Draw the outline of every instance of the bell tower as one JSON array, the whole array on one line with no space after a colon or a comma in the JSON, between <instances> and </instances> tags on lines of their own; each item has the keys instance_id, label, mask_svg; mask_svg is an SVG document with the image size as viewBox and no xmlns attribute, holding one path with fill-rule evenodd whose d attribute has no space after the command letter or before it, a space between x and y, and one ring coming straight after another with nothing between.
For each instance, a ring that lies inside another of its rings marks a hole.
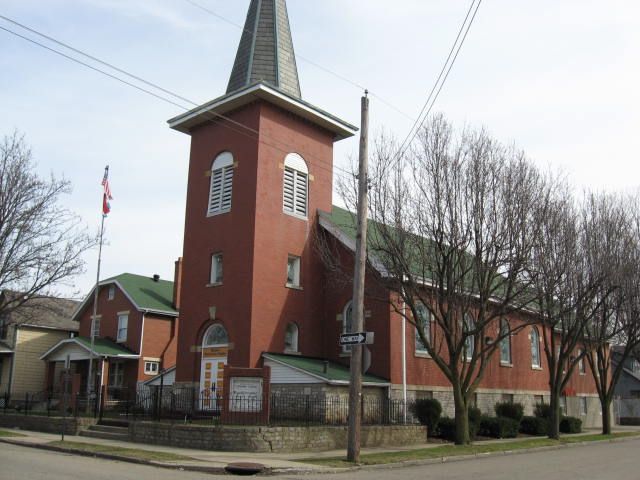
<instances>
[{"instance_id":1,"label":"bell tower","mask_svg":"<svg viewBox=\"0 0 640 480\"><path fill-rule=\"evenodd\" d=\"M285 0L251 0L226 94L168 121L170 127L191 136L184 237L180 319L176 382L184 384L197 384L204 393L220 389L225 365L254 368L260 364L262 353L270 351L321 355L322 319L321 277L322 266L313 249L313 234L318 223L318 210L330 211L332 206L333 143L356 134L354 126L302 100L294 50Z\"/></svg>"}]
</instances>

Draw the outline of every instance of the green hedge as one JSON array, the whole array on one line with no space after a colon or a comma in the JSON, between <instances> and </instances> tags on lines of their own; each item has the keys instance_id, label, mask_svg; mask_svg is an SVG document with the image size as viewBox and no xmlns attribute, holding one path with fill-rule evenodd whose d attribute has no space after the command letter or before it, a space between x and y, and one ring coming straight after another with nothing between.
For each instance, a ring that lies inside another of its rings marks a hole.
<instances>
[{"instance_id":1,"label":"green hedge","mask_svg":"<svg viewBox=\"0 0 640 480\"><path fill-rule=\"evenodd\" d=\"M481 419L478 433L482 436L494 438L513 438L517 437L519 429L519 421L506 417L497 417L483 416Z\"/></svg>"},{"instance_id":2,"label":"green hedge","mask_svg":"<svg viewBox=\"0 0 640 480\"><path fill-rule=\"evenodd\" d=\"M531 416L524 416L520 423L520 432L524 434L532 435L537 436L544 436L548 434L549 424L548 419L539 417Z\"/></svg>"},{"instance_id":3,"label":"green hedge","mask_svg":"<svg viewBox=\"0 0 640 480\"><path fill-rule=\"evenodd\" d=\"M497 417L507 417L520 422L524 415L524 408L523 404L519 403L504 402L500 402L495 404L494 409Z\"/></svg>"},{"instance_id":4,"label":"green hedge","mask_svg":"<svg viewBox=\"0 0 640 480\"><path fill-rule=\"evenodd\" d=\"M427 432L429 436L433 436L437 430L442 411L441 403L435 399L418 399L410 407L411 412L418 420L421 424L427 426Z\"/></svg>"},{"instance_id":5,"label":"green hedge","mask_svg":"<svg viewBox=\"0 0 640 480\"><path fill-rule=\"evenodd\" d=\"M542 418L547 419L551 418L551 406L548 404L543 403L539 404L536 404L534 410L534 416L538 418Z\"/></svg>"},{"instance_id":6,"label":"green hedge","mask_svg":"<svg viewBox=\"0 0 640 480\"><path fill-rule=\"evenodd\" d=\"M438 437L448 441L455 441L456 428L455 419L447 417L443 417L439 419L437 435Z\"/></svg>"},{"instance_id":7,"label":"green hedge","mask_svg":"<svg viewBox=\"0 0 640 480\"><path fill-rule=\"evenodd\" d=\"M559 427L561 433L567 433L571 434L576 433L581 433L582 429L582 420L578 418L566 416L561 419Z\"/></svg>"}]
</instances>

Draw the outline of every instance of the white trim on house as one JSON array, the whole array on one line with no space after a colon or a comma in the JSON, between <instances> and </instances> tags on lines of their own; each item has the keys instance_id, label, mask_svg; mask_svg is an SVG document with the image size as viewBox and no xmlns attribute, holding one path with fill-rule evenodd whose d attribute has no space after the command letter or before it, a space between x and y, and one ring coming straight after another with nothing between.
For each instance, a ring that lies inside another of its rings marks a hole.
<instances>
[{"instance_id":1,"label":"white trim on house","mask_svg":"<svg viewBox=\"0 0 640 480\"><path fill-rule=\"evenodd\" d=\"M311 105L289 96L263 83L258 83L231 94L220 97L173 118L168 121L170 128L184 133L189 134L192 127L210 120L216 120L221 115L241 107L258 99L266 100L334 133L336 141L351 137L358 131L357 127L349 124Z\"/></svg>"},{"instance_id":2,"label":"white trim on house","mask_svg":"<svg viewBox=\"0 0 640 480\"><path fill-rule=\"evenodd\" d=\"M279 366L275 370L275 374L272 366L271 383L294 383L298 384L305 383L325 383L330 385L343 386L349 385L349 381L333 380L317 375L302 369L288 364L276 358L269 356L269 354L262 354L265 361L265 366L271 366L268 362L273 362ZM279 377L278 369L291 369L292 377L300 379L298 381L278 381ZM391 384L387 382L364 382L363 380L362 386L385 387L389 387Z\"/></svg>"},{"instance_id":3,"label":"white trim on house","mask_svg":"<svg viewBox=\"0 0 640 480\"><path fill-rule=\"evenodd\" d=\"M159 310L142 308L138 305L117 280L107 280L99 282L99 288L108 285L115 284L137 311L144 313L158 314L177 318L179 316L178 312L171 312ZM77 318L91 300L93 302L93 293L95 289L95 285L86 297L79 305L72 315L71 319L78 321Z\"/></svg>"},{"instance_id":4,"label":"white trim on house","mask_svg":"<svg viewBox=\"0 0 640 480\"><path fill-rule=\"evenodd\" d=\"M47 357L61 347L65 346L67 344L75 344L86 351L87 355L86 359L88 359L91 352L91 348L86 346L75 337L60 341L52 347L40 357L40 360L46 360L46 356ZM137 354L124 355L126 354L108 355L102 355L95 351L94 350L93 355L99 357L121 358L124 359L136 359L141 356Z\"/></svg>"}]
</instances>

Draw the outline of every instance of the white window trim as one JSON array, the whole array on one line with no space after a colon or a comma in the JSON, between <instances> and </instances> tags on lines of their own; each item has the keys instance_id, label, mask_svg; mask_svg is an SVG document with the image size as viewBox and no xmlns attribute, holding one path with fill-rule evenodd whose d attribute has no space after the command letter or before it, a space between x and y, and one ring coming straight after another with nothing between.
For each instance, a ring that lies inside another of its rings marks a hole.
<instances>
[{"instance_id":1,"label":"white window trim","mask_svg":"<svg viewBox=\"0 0 640 480\"><path fill-rule=\"evenodd\" d=\"M233 191L234 161L231 152L223 152L217 156L212 165L207 208L207 217L228 213L231 211L233 198ZM219 180L219 189L214 190L215 184ZM214 191L217 192L216 196L218 198L214 205ZM227 202L224 201L226 196L229 197Z\"/></svg>"},{"instance_id":2,"label":"white window trim","mask_svg":"<svg viewBox=\"0 0 640 480\"><path fill-rule=\"evenodd\" d=\"M414 341L414 354L416 357L427 358L431 358L430 354L425 346L420 347L418 342L421 342L417 326L414 329L415 338ZM432 320L431 313L423 304L422 306L426 314L426 321L423 327L429 342L431 342L432 333Z\"/></svg>"},{"instance_id":3,"label":"white window trim","mask_svg":"<svg viewBox=\"0 0 640 480\"><path fill-rule=\"evenodd\" d=\"M530 350L533 346L534 339L533 341L534 334L533 333L535 330L537 339L536 342L536 346L538 361L537 359L538 364L534 363L533 350L531 350L531 366L533 370L542 370L542 361L540 345L540 335L539 331L536 327L532 327L529 334L530 346Z\"/></svg>"},{"instance_id":4,"label":"white window trim","mask_svg":"<svg viewBox=\"0 0 640 480\"><path fill-rule=\"evenodd\" d=\"M115 296L115 284L114 286L113 284L109 286L107 296L107 300L110 301L114 300Z\"/></svg>"},{"instance_id":5,"label":"white window trim","mask_svg":"<svg viewBox=\"0 0 640 480\"><path fill-rule=\"evenodd\" d=\"M159 368L160 363L157 361L145 361L144 364L144 374L147 375L158 375L160 371L160 366ZM153 368L147 368L155 365L155 371L153 371Z\"/></svg>"},{"instance_id":6,"label":"white window trim","mask_svg":"<svg viewBox=\"0 0 640 480\"><path fill-rule=\"evenodd\" d=\"M285 331L285 345L284 352L290 354L296 354L300 353L299 342L299 327L295 322L291 322L287 324ZM293 348L287 348L286 343L286 337L290 326L292 326L295 328L294 332L295 338L294 336Z\"/></svg>"},{"instance_id":7,"label":"white window trim","mask_svg":"<svg viewBox=\"0 0 640 480\"><path fill-rule=\"evenodd\" d=\"M208 286L219 286L223 284L224 278L224 256L222 252L218 252L211 255L210 275L209 282ZM218 272L216 260L218 258L222 259L222 271L220 276L220 280L217 279L218 275L217 274Z\"/></svg>"},{"instance_id":8,"label":"white window trim","mask_svg":"<svg viewBox=\"0 0 640 480\"><path fill-rule=\"evenodd\" d=\"M101 321L102 315L98 315L94 317L92 315L91 320L91 329L90 336L97 337L101 336L100 335Z\"/></svg>"},{"instance_id":9,"label":"white window trim","mask_svg":"<svg viewBox=\"0 0 640 480\"><path fill-rule=\"evenodd\" d=\"M500 350L500 365L504 367L513 367L513 353L512 349L513 345L512 342L511 335L510 333L502 339L499 346ZM508 342L508 353L509 359L505 361L502 357L502 342ZM507 321L503 319L500 322L500 326L499 335L503 335L503 322L507 323L506 324L506 328L510 331L510 327Z\"/></svg>"},{"instance_id":10,"label":"white window trim","mask_svg":"<svg viewBox=\"0 0 640 480\"><path fill-rule=\"evenodd\" d=\"M287 270L286 287L291 288L297 289L301 289L301 257L294 255L288 255L287 262ZM293 259L295 268L294 273L294 277L293 282L289 282L289 276L288 272L289 268L289 264Z\"/></svg>"},{"instance_id":11,"label":"white window trim","mask_svg":"<svg viewBox=\"0 0 640 480\"><path fill-rule=\"evenodd\" d=\"M307 165L304 159L299 155L295 153L291 153L286 157L284 165L283 182L282 195L283 193L283 212L300 219L308 219L309 201L309 173ZM300 194L299 190L302 183L304 184L304 193ZM304 214L299 212L302 206L300 204L303 199ZM287 187L289 183L290 192L290 196L287 196ZM288 207L287 202L288 197L290 198L291 208ZM291 177L289 182L287 176Z\"/></svg>"},{"instance_id":12,"label":"white window trim","mask_svg":"<svg viewBox=\"0 0 640 480\"><path fill-rule=\"evenodd\" d=\"M127 341L128 335L128 327L129 313L118 313L117 332L116 337L117 339L117 343L123 343ZM125 330L125 334L122 338L120 334L121 330ZM121 320L125 319L124 320L125 325L123 328L121 325Z\"/></svg>"},{"instance_id":13,"label":"white window trim","mask_svg":"<svg viewBox=\"0 0 640 480\"><path fill-rule=\"evenodd\" d=\"M471 361L475 352L475 335L469 335L464 338L463 356L465 361ZM470 314L465 314L463 321L462 328L463 334L467 329L466 324L469 323L471 328L475 328L475 322L473 318ZM471 344L469 349L467 343Z\"/></svg>"}]
</instances>

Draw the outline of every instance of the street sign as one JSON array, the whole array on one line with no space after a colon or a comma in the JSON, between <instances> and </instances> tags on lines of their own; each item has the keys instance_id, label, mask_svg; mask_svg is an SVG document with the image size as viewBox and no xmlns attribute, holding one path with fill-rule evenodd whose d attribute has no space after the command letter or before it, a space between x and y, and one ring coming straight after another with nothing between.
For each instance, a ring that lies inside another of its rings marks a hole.
<instances>
[{"instance_id":1,"label":"street sign","mask_svg":"<svg viewBox=\"0 0 640 480\"><path fill-rule=\"evenodd\" d=\"M340 337L339 343L341 346L350 345L368 344L367 345L373 344L374 338L374 332L356 332L352 333L341 334Z\"/></svg>"}]
</instances>

